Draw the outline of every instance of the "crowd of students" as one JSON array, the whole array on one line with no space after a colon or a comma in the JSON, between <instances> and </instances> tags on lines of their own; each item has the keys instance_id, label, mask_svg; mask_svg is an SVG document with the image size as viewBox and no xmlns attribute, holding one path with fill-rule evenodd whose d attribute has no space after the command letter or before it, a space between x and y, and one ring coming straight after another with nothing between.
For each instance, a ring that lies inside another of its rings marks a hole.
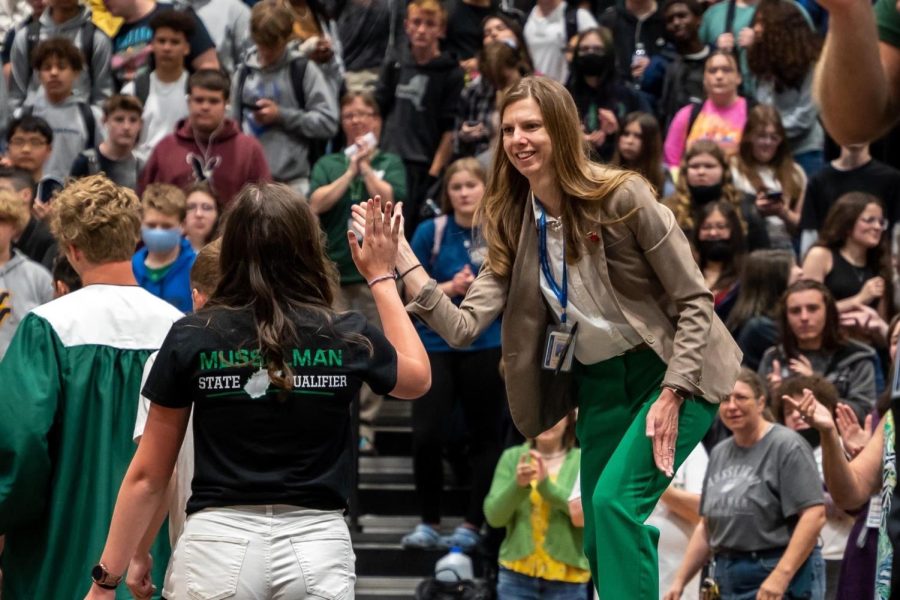
<instances>
[{"instance_id":1,"label":"crowd of students","mask_svg":"<svg viewBox=\"0 0 900 600\"><path fill-rule=\"evenodd\" d=\"M660 529L660 598L697 597L701 586L802 598L888 598L892 560L885 526L895 476L893 426L887 401L900 305L897 227L900 223L900 170L871 156L872 135L848 135L847 125L820 115L814 92L818 64L823 106L835 57L822 47L829 15L815 0L627 0L623 2L376 0L194 0L175 6L150 0L107 0L84 5L74 0L20 0L0 8L4 76L0 78L0 381L24 405L54 399L27 409L0 402L0 532L10 537L1 559L4 598L62 597L44 579L58 561L65 586L81 580L102 548L115 496L134 448L120 436L94 438L85 454L63 460L71 445L100 426L142 433L150 399L177 410L184 405L164 397L174 381L151 380L138 416L139 375L177 317L201 307L217 287L218 245L237 207L259 228L308 215L255 213L261 194L279 206L290 191L303 199L321 232L321 250L336 267L337 287L313 302L360 313L369 324L334 322L330 336L366 338L376 353L355 363L360 397L360 453L377 453L374 424L385 392L413 398L413 464L422 522L401 539L407 549L492 548L498 553L500 598L536 593L584 597L590 575L584 554L574 413L537 438L524 440L511 424L504 384L499 316L463 349L451 346L421 319L414 322L430 364L430 389L398 384L378 329L395 343L397 323L387 325L347 234L357 204L373 197L402 208L409 251L455 305L460 303L485 262L487 242L479 234L480 205L506 132L497 113L507 92L531 76L563 83L577 107L585 150L593 160L637 172L647 180L689 242L718 314L742 350L745 368L712 429L674 478L650 520ZM240 477L250 450L227 459L214 430L200 439L204 461L189 504L191 460L179 458L179 489L170 516L173 549L184 513L202 511L203 489L236 484L215 479L225 471ZM107 347L123 374L108 386L84 372L73 386L92 391L107 409L59 408L71 370ZM169 552L151 521L131 565L128 583L138 597L151 597L151 582L162 583ZM464 522L451 531L441 531L444 458L472 484ZM239 273L244 258L233 247L220 255L233 287L244 281L261 295L283 272ZM129 302L142 319L120 331L76 319L91 301L114 323ZM61 527L94 517L82 542L90 551L69 552ZM309 507L338 511L345 489L330 479ZM191 576L174 568L165 578L169 597L180 597ZM892 43L893 4L878 0L882 39ZM75 494L77 466L96 469L90 495ZM244 238L256 261L279 254L265 240ZM11 432L16 419L42 423L44 436ZM114 288L133 281L164 304ZM162 357L172 370L189 368L173 347ZM203 344L186 325L178 329L183 347ZM352 583L352 561L338 548L345 576L340 589ZM247 301L236 286L219 312ZM232 499L253 505L251 492L237 484ZM319 445L315 451L340 453L335 479L346 466L342 450ZM216 339L221 348L239 348L240 340ZM829 133L845 143L826 153ZM59 303L84 285L95 291ZM248 523L274 516L247 511ZM219 521L197 535L221 534Z\"/></svg>"}]
</instances>

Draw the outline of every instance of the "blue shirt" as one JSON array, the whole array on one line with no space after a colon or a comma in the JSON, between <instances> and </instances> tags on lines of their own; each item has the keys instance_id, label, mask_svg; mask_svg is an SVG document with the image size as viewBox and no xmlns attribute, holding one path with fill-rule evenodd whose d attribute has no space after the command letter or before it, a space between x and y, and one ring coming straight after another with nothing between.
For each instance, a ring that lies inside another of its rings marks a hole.
<instances>
[{"instance_id":1,"label":"blue shirt","mask_svg":"<svg viewBox=\"0 0 900 600\"><path fill-rule=\"evenodd\" d=\"M436 227L434 218L423 222L416 228L411 243L412 249L430 276L440 283L451 280L468 263L473 273L477 275L487 251L482 241L476 239L472 229L460 227L451 215L447 219L438 254L432 259ZM454 351L440 336L420 321L416 321L416 327L425 348L428 352L439 352ZM495 348L500 346L500 320L498 317L465 351ZM452 299L455 304L459 305L464 297L460 296Z\"/></svg>"}]
</instances>

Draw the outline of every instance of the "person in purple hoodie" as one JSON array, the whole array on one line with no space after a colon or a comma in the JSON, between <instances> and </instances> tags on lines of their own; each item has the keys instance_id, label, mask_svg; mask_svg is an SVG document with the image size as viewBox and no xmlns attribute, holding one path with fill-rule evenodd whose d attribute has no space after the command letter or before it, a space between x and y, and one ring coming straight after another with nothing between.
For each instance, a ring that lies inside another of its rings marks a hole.
<instances>
[{"instance_id":1,"label":"person in purple hoodie","mask_svg":"<svg viewBox=\"0 0 900 600\"><path fill-rule=\"evenodd\" d=\"M190 274L196 255L189 241L183 235L182 224L186 216L186 202L184 193L174 185L155 183L148 186L141 199L142 209L141 237L144 245L132 258L132 269L138 284L146 290L159 298L168 302L183 312L191 312L192 304Z\"/></svg>"},{"instance_id":2,"label":"person in purple hoodie","mask_svg":"<svg viewBox=\"0 0 900 600\"><path fill-rule=\"evenodd\" d=\"M139 181L138 192L141 196L150 183L169 183L183 189L199 181L208 181L219 199L221 212L227 209L238 192L245 184L271 180L271 173L261 145L256 139L241 132L236 122L226 116L230 90L230 81L226 75L216 70L199 70L189 78L188 118L179 122L175 132L163 138L153 151Z\"/></svg>"}]
</instances>

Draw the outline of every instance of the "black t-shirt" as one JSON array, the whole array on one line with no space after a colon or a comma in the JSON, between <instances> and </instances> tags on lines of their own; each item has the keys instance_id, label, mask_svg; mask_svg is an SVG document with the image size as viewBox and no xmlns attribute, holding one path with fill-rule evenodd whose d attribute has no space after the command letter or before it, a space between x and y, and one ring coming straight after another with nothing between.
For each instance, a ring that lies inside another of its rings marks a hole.
<instances>
[{"instance_id":1,"label":"black t-shirt","mask_svg":"<svg viewBox=\"0 0 900 600\"><path fill-rule=\"evenodd\" d=\"M390 10L387 0L373 0L369 2L354 0L347 3L338 20L338 33L342 44L345 69L350 72L381 67L386 54L390 31ZM398 23L395 35L402 32L402 23Z\"/></svg>"},{"instance_id":2,"label":"black t-shirt","mask_svg":"<svg viewBox=\"0 0 900 600\"><path fill-rule=\"evenodd\" d=\"M113 75L119 88L147 69L152 69L152 53L150 44L153 34L150 24L151 19L160 11L176 9L170 4L158 3L150 13L133 23L123 23L112 40L113 52L111 63ZM191 49L185 60L185 66L189 67L194 59L215 46L213 41L202 21L190 7L183 11L194 17L195 30L188 40Z\"/></svg>"},{"instance_id":3,"label":"black t-shirt","mask_svg":"<svg viewBox=\"0 0 900 600\"><path fill-rule=\"evenodd\" d=\"M462 0L455 0L445 5L448 12L447 21L447 30L443 42L442 49L458 60L466 60L472 58L481 48L483 44L483 20L487 17L498 13L498 4L492 1L489 7L476 6L466 3Z\"/></svg>"},{"instance_id":4,"label":"black t-shirt","mask_svg":"<svg viewBox=\"0 0 900 600\"><path fill-rule=\"evenodd\" d=\"M142 393L158 405L179 409L193 405L195 471L187 514L211 507L239 505L284 504L322 510L345 509L349 498L352 467L350 405L364 381L378 394L387 394L396 386L397 354L383 334L358 313L337 314L330 329L314 314L295 314L293 320L298 330L297 343L286 345L286 359L293 372L293 389L287 392L270 383L259 351L252 312L214 308L179 319L166 337Z\"/></svg>"},{"instance_id":5,"label":"black t-shirt","mask_svg":"<svg viewBox=\"0 0 900 600\"><path fill-rule=\"evenodd\" d=\"M821 230L829 209L841 196L849 192L864 192L879 198L885 206L885 217L892 225L900 219L900 170L874 159L860 167L846 171L841 171L828 164L810 179L807 188L801 216L801 230Z\"/></svg>"}]
</instances>

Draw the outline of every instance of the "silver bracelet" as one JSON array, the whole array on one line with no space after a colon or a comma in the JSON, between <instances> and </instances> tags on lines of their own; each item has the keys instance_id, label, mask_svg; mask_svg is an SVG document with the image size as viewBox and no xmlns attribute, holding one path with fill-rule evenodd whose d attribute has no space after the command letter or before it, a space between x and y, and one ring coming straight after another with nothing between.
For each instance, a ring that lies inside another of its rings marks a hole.
<instances>
[{"instance_id":1,"label":"silver bracelet","mask_svg":"<svg viewBox=\"0 0 900 600\"><path fill-rule=\"evenodd\" d=\"M374 285L382 281L391 280L396 280L396 273L392 273L378 276L368 281L367 283L370 288Z\"/></svg>"}]
</instances>

